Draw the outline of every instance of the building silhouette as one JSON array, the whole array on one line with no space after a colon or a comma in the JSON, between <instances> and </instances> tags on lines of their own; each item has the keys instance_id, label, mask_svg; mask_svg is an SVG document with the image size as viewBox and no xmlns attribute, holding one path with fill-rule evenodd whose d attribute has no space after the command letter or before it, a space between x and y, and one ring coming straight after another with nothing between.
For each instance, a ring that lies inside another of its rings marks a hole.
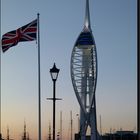
<instances>
[{"instance_id":1,"label":"building silhouette","mask_svg":"<svg viewBox=\"0 0 140 140\"><path fill-rule=\"evenodd\" d=\"M138 140L138 136L137 133L132 132L134 131L117 131L114 133L107 133L101 136L101 140ZM79 134L75 134L75 139L73 140L80 140L80 138ZM86 136L86 140L90 140L90 136Z\"/></svg>"},{"instance_id":2,"label":"building silhouette","mask_svg":"<svg viewBox=\"0 0 140 140\"><path fill-rule=\"evenodd\" d=\"M114 133L106 133L106 134L102 136L102 140L137 140L137 133L135 133L132 131L117 131Z\"/></svg>"}]
</instances>

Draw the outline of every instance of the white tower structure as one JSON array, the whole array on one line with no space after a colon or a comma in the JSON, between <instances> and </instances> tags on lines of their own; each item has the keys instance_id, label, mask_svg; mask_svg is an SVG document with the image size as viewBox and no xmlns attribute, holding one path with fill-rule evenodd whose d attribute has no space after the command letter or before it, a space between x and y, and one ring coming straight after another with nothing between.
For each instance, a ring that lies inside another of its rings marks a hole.
<instances>
[{"instance_id":1,"label":"white tower structure","mask_svg":"<svg viewBox=\"0 0 140 140\"><path fill-rule=\"evenodd\" d=\"M71 58L71 77L74 90L78 101L80 105L80 132L79 132L81 140L86 140L86 134L88 126L90 127L91 132L90 136L91 136L90 140L99 140L99 135L97 131L96 114L96 103L95 94L97 79L97 54L96 47L95 43L90 24L90 17L89 4L89 0L86 0L86 5L85 18L84 27L82 31L78 37L73 48Z\"/></svg>"}]
</instances>

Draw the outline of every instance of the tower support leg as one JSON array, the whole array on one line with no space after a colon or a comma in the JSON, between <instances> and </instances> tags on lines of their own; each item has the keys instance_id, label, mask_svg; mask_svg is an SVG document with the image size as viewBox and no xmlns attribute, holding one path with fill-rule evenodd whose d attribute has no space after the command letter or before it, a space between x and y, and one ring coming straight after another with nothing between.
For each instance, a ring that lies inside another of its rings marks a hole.
<instances>
[{"instance_id":1,"label":"tower support leg","mask_svg":"<svg viewBox=\"0 0 140 140\"><path fill-rule=\"evenodd\" d=\"M81 140L86 140L86 127L85 129L86 123L86 119L82 110L81 109L80 120L80 136Z\"/></svg>"},{"instance_id":2,"label":"tower support leg","mask_svg":"<svg viewBox=\"0 0 140 140\"><path fill-rule=\"evenodd\" d=\"M96 138L96 129L95 120L96 122L95 117L94 108L91 109L90 117L90 121L91 133L91 140L99 140L97 139Z\"/></svg>"}]
</instances>

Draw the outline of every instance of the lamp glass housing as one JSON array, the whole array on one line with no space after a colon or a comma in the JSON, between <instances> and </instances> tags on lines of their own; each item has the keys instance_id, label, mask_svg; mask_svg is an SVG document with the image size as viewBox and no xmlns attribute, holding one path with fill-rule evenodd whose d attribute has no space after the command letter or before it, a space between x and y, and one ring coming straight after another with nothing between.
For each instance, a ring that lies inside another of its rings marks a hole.
<instances>
[{"instance_id":1,"label":"lamp glass housing","mask_svg":"<svg viewBox=\"0 0 140 140\"><path fill-rule=\"evenodd\" d=\"M53 81L56 81L58 76L59 70L58 68L57 70L55 63L54 64L54 65L52 69L50 69L50 71L51 77Z\"/></svg>"}]
</instances>

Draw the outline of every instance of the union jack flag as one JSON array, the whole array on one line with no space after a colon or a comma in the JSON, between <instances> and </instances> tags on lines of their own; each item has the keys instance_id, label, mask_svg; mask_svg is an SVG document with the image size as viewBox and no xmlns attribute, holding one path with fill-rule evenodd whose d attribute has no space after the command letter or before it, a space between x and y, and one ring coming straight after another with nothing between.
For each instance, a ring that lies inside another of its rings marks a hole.
<instances>
[{"instance_id":1,"label":"union jack flag","mask_svg":"<svg viewBox=\"0 0 140 140\"><path fill-rule=\"evenodd\" d=\"M28 24L21 27L16 30L11 31L7 33L2 36L2 51L4 52L8 50L9 48L14 46L18 44L18 42L29 41L31 41L36 40L37 26L37 19L33 21Z\"/></svg>"}]
</instances>

